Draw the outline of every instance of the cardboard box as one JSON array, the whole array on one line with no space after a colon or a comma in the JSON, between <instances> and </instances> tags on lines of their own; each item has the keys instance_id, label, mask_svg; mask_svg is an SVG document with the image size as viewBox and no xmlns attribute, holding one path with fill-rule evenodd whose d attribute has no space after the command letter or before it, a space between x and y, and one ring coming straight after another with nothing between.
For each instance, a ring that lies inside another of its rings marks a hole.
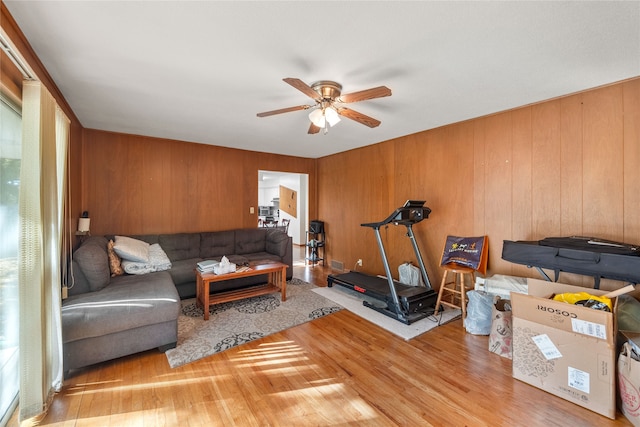
<instances>
[{"instance_id":1,"label":"cardboard box","mask_svg":"<svg viewBox=\"0 0 640 427\"><path fill-rule=\"evenodd\" d=\"M601 295L607 292L534 279L528 279L528 295L511 292L513 324L513 377L607 417L615 419L616 409L616 327L613 313L550 300L552 294L587 291L595 295Z\"/></svg>"}]
</instances>

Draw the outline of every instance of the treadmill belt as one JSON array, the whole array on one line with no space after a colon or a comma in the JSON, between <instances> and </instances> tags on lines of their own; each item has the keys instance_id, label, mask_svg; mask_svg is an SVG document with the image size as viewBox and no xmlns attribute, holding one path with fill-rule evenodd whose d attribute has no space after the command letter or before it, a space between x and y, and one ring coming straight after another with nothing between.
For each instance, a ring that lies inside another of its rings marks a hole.
<instances>
[{"instance_id":1,"label":"treadmill belt","mask_svg":"<svg viewBox=\"0 0 640 427\"><path fill-rule=\"evenodd\" d=\"M385 298L390 297L390 292L388 280L377 276L372 276L357 272L352 271L334 276L329 274L328 281L330 286L334 283L351 288L364 294L368 294L384 300ZM407 285L394 280L394 283L398 297L411 299L412 297L435 293L435 292L424 287Z\"/></svg>"},{"instance_id":2,"label":"treadmill belt","mask_svg":"<svg viewBox=\"0 0 640 427\"><path fill-rule=\"evenodd\" d=\"M380 299L385 300L390 293L389 285L387 280L380 277L367 275L357 272L348 272L335 276L330 274L328 278L330 287L334 283L353 289L364 294L368 294Z\"/></svg>"}]
</instances>

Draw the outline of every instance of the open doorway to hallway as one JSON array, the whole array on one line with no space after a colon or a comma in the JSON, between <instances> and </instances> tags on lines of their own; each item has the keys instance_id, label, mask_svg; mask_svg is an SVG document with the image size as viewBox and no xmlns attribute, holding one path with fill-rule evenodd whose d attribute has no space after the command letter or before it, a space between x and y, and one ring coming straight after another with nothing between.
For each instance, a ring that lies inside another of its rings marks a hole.
<instances>
[{"instance_id":1,"label":"open doorway to hallway","mask_svg":"<svg viewBox=\"0 0 640 427\"><path fill-rule=\"evenodd\" d=\"M283 220L289 220L288 233L292 238L295 259L297 251L294 249L298 246L304 247L306 243L306 233L308 221L308 174L301 174L276 171L258 170L258 213L260 220L271 219L281 224ZM304 254L302 257L304 262Z\"/></svg>"}]
</instances>

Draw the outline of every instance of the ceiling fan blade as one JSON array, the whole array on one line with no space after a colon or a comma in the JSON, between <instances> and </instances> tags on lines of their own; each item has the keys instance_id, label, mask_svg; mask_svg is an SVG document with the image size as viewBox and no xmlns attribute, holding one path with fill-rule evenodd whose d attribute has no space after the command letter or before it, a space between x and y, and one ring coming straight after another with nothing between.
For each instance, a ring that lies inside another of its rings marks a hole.
<instances>
[{"instance_id":1,"label":"ceiling fan blade","mask_svg":"<svg viewBox=\"0 0 640 427\"><path fill-rule=\"evenodd\" d=\"M308 132L308 134L317 134L320 130L321 128L312 123L311 122Z\"/></svg>"},{"instance_id":2,"label":"ceiling fan blade","mask_svg":"<svg viewBox=\"0 0 640 427\"><path fill-rule=\"evenodd\" d=\"M308 85L299 79L295 78L284 78L283 81L284 81L300 91L308 96L316 101L320 98L320 94L313 89Z\"/></svg>"},{"instance_id":3,"label":"ceiling fan blade","mask_svg":"<svg viewBox=\"0 0 640 427\"><path fill-rule=\"evenodd\" d=\"M302 106L297 106L291 107L275 110L259 113L256 115L259 117L265 117L280 114L294 111L303 110L310 108L312 106L306 105L300 105Z\"/></svg>"},{"instance_id":4,"label":"ceiling fan blade","mask_svg":"<svg viewBox=\"0 0 640 427\"><path fill-rule=\"evenodd\" d=\"M379 126L381 123L380 121L353 110L344 107L336 109L341 116L343 116L353 120L372 128Z\"/></svg>"},{"instance_id":5,"label":"ceiling fan blade","mask_svg":"<svg viewBox=\"0 0 640 427\"><path fill-rule=\"evenodd\" d=\"M350 103L382 97L391 96L392 93L390 89L385 86L381 86L357 92L341 95L335 100L343 103Z\"/></svg>"}]
</instances>

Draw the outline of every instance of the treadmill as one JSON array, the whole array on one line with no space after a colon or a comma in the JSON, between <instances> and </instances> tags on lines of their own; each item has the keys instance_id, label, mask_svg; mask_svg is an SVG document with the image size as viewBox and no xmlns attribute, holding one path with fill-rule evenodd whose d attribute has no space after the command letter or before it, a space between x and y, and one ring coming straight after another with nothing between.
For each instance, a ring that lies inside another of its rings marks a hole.
<instances>
[{"instance_id":1,"label":"treadmill","mask_svg":"<svg viewBox=\"0 0 640 427\"><path fill-rule=\"evenodd\" d=\"M397 209L388 217L381 222L360 224L361 226L372 228L375 233L387 277L371 276L360 272L352 271L341 274L328 276L328 286L331 287L335 284L346 287L361 293L381 302L381 304L375 304L368 301L362 301L364 305L408 325L433 314L437 300L437 293L432 289L412 228L413 224L417 223L427 218L431 212L430 208L424 206L425 201L408 200L403 206ZM424 286L411 286L393 280L380 232L380 228L388 224L405 226L417 258Z\"/></svg>"}]
</instances>

